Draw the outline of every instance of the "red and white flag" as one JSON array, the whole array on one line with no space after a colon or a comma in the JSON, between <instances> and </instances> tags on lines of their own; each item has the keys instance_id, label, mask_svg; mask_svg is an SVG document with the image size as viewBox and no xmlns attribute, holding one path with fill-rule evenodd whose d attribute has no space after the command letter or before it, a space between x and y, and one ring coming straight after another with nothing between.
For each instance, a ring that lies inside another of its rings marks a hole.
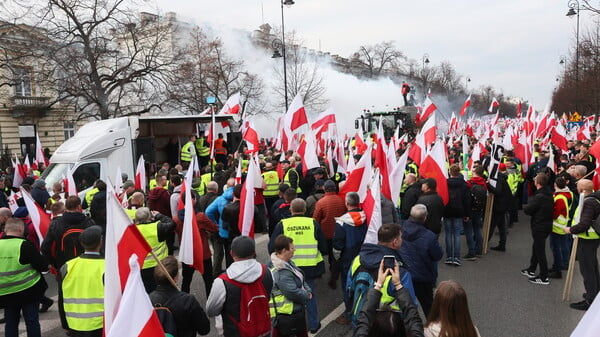
<instances>
[{"instance_id":1,"label":"red and white flag","mask_svg":"<svg viewBox=\"0 0 600 337\"><path fill-rule=\"evenodd\" d=\"M426 122L423 126L421 131L423 134L425 145L428 146L434 142L437 138L437 132L436 119L435 112Z\"/></svg>"},{"instance_id":2,"label":"red and white flag","mask_svg":"<svg viewBox=\"0 0 600 337\"><path fill-rule=\"evenodd\" d=\"M203 245L196 220L195 211L193 206L191 193L192 189L193 171L188 169L184 182L185 188L184 194L185 192L185 215L183 221L182 235L181 239L179 255L179 260L188 265L193 267L201 273L204 273L203 254ZM196 159L192 157L192 161L196 161Z\"/></svg>"},{"instance_id":3,"label":"red and white flag","mask_svg":"<svg viewBox=\"0 0 600 337\"><path fill-rule=\"evenodd\" d=\"M240 110L240 93L238 92L229 97L218 114L221 115L235 115L239 114Z\"/></svg>"},{"instance_id":4,"label":"red and white flag","mask_svg":"<svg viewBox=\"0 0 600 337\"><path fill-rule=\"evenodd\" d=\"M369 145L367 149L351 172L349 172L345 183L340 189L339 193L340 197L345 198L345 194L349 192L357 192L359 195L361 204L365 200L369 182L370 182L372 176L371 153L372 145ZM352 157L349 161L353 161Z\"/></svg>"},{"instance_id":5,"label":"red and white flag","mask_svg":"<svg viewBox=\"0 0 600 337\"><path fill-rule=\"evenodd\" d=\"M106 227L105 244L105 274L104 307L105 315L104 320L105 330L106 334L110 333L114 320L115 320L124 290L131 271L129 260L132 254L136 254L139 266L142 266L149 253L151 248L139 230L136 225L132 224L131 220L117 199L112 183L107 183L107 223L111 225ZM139 276L139 268L134 272ZM134 313L130 310L129 315Z\"/></svg>"},{"instance_id":6,"label":"red and white flag","mask_svg":"<svg viewBox=\"0 0 600 337\"><path fill-rule=\"evenodd\" d=\"M363 243L377 244L377 233L382 224L381 202L380 191L380 182L379 178L384 175L381 174L376 169L369 185L370 187L367 192L366 197L362 205L362 207L367 217L368 227L366 235Z\"/></svg>"},{"instance_id":7,"label":"red and white flag","mask_svg":"<svg viewBox=\"0 0 600 337\"><path fill-rule=\"evenodd\" d=\"M262 178L260 174L260 169L255 158L251 158L249 161L247 176L242 188L240 199L240 212L238 222L238 228L241 234L245 236L254 237L254 232L255 188L262 188Z\"/></svg>"},{"instance_id":8,"label":"red and white flag","mask_svg":"<svg viewBox=\"0 0 600 337\"><path fill-rule=\"evenodd\" d=\"M32 167L30 163L29 156L28 158L28 153L27 153L24 159L23 165L23 169L25 173L25 177L26 176L29 169L30 168Z\"/></svg>"},{"instance_id":9,"label":"red and white flag","mask_svg":"<svg viewBox=\"0 0 600 337\"><path fill-rule=\"evenodd\" d=\"M294 131L303 125L308 124L308 120L306 114L301 95L298 93L291 103L285 116L285 127L289 128L289 130Z\"/></svg>"},{"instance_id":10,"label":"red and white flag","mask_svg":"<svg viewBox=\"0 0 600 337\"><path fill-rule=\"evenodd\" d=\"M328 131L330 124L336 124L336 119L335 114L332 108L330 108L325 111L321 113L317 116L317 120L311 125L311 129L316 132L315 137L318 139L322 133Z\"/></svg>"},{"instance_id":11,"label":"red and white flag","mask_svg":"<svg viewBox=\"0 0 600 337\"><path fill-rule=\"evenodd\" d=\"M36 131L36 156L35 161L37 164L38 170L39 168L39 164L43 163L46 168L49 164L49 163L43 152L43 150L39 136L39 135Z\"/></svg>"},{"instance_id":12,"label":"red and white flag","mask_svg":"<svg viewBox=\"0 0 600 337\"><path fill-rule=\"evenodd\" d=\"M467 110L467 109L471 104L471 95L468 96L468 97L461 108L459 116L464 116Z\"/></svg>"},{"instance_id":13,"label":"red and white flag","mask_svg":"<svg viewBox=\"0 0 600 337\"><path fill-rule=\"evenodd\" d=\"M23 166L20 164L19 159L18 159L15 154L15 161L12 161L12 163L14 174L13 183L12 181L12 186L16 188L21 186L22 183L26 176L26 171L25 171Z\"/></svg>"},{"instance_id":14,"label":"red and white flag","mask_svg":"<svg viewBox=\"0 0 600 337\"><path fill-rule=\"evenodd\" d=\"M140 189L145 192L146 191L147 181L145 168L145 164L144 160L143 155L140 155L136 169L135 180L134 185L136 189Z\"/></svg>"},{"instance_id":15,"label":"red and white flag","mask_svg":"<svg viewBox=\"0 0 600 337\"><path fill-rule=\"evenodd\" d=\"M238 165L236 169L235 182L237 184L241 184L242 182L242 160L238 160Z\"/></svg>"},{"instance_id":16,"label":"red and white flag","mask_svg":"<svg viewBox=\"0 0 600 337\"><path fill-rule=\"evenodd\" d=\"M495 97L492 100L492 101L488 110L488 111L490 114L494 112L493 111L494 108L499 106L499 103Z\"/></svg>"},{"instance_id":17,"label":"red and white flag","mask_svg":"<svg viewBox=\"0 0 600 337\"><path fill-rule=\"evenodd\" d=\"M381 116L379 120L379 125L376 142L375 161L375 168L379 169L378 173L380 173L382 178L381 185L381 193L387 198L391 200L391 189L389 177L389 173L391 173L391 168L388 168L387 151L387 146L383 130L383 121Z\"/></svg>"},{"instance_id":18,"label":"red and white flag","mask_svg":"<svg viewBox=\"0 0 600 337\"><path fill-rule=\"evenodd\" d=\"M437 109L436 105L435 105L429 97L427 97L424 103L424 107L423 112L420 117L419 121L422 123L428 119Z\"/></svg>"},{"instance_id":19,"label":"red and white flag","mask_svg":"<svg viewBox=\"0 0 600 337\"><path fill-rule=\"evenodd\" d=\"M139 258L136 254L132 254L129 259L129 267L130 271L122 297L119 308L110 330L106 329L105 336L110 337L134 336L141 337L164 337L165 333L148 295L145 290L143 282L141 278L140 268L138 262Z\"/></svg>"},{"instance_id":20,"label":"red and white flag","mask_svg":"<svg viewBox=\"0 0 600 337\"><path fill-rule=\"evenodd\" d=\"M551 140L553 144L563 151L566 152L568 151L567 140L567 133L564 127L560 124L557 124L552 130Z\"/></svg>"},{"instance_id":21,"label":"red and white flag","mask_svg":"<svg viewBox=\"0 0 600 337\"><path fill-rule=\"evenodd\" d=\"M64 182L65 182L64 191L70 196L77 196L78 194L74 180L71 170L67 170L66 175Z\"/></svg>"},{"instance_id":22,"label":"red and white flag","mask_svg":"<svg viewBox=\"0 0 600 337\"><path fill-rule=\"evenodd\" d=\"M247 154L258 152L260 149L260 141L256 129L251 121L244 121L242 129L242 137L246 144L248 149L244 152Z\"/></svg>"},{"instance_id":23,"label":"red and white flag","mask_svg":"<svg viewBox=\"0 0 600 337\"><path fill-rule=\"evenodd\" d=\"M423 161L419 170L420 175L424 178L432 178L436 180L437 184L437 192L441 197L445 206L449 200L449 194L447 181L448 177L446 151L444 141L437 141L433 146Z\"/></svg>"},{"instance_id":24,"label":"red and white flag","mask_svg":"<svg viewBox=\"0 0 600 337\"><path fill-rule=\"evenodd\" d=\"M34 227L40 243L42 242L48 231L50 223L50 218L46 212L36 203L28 192L21 188L21 193L23 198L30 217Z\"/></svg>"},{"instance_id":25,"label":"red and white flag","mask_svg":"<svg viewBox=\"0 0 600 337\"><path fill-rule=\"evenodd\" d=\"M400 193L402 186L405 174L405 168L407 163L408 155L409 150L404 152L392 169L390 176L391 196L391 201L395 204L393 205L398 205L400 200Z\"/></svg>"}]
</instances>

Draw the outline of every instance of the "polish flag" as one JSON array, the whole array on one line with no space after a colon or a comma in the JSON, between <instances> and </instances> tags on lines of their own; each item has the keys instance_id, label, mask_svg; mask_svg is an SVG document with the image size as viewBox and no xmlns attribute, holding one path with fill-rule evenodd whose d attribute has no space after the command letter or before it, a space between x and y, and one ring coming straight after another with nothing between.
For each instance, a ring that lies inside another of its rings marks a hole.
<instances>
[{"instance_id":1,"label":"polish flag","mask_svg":"<svg viewBox=\"0 0 600 337\"><path fill-rule=\"evenodd\" d=\"M469 159L468 166L469 170L472 170L473 168L473 162L478 161L481 159L481 149L479 145L475 145L477 146L474 146L473 150Z\"/></svg>"},{"instance_id":2,"label":"polish flag","mask_svg":"<svg viewBox=\"0 0 600 337\"><path fill-rule=\"evenodd\" d=\"M44 164L46 168L49 164L48 160L45 158L39 136L39 135L36 131L36 156L35 160L38 164L38 169L40 163L44 163Z\"/></svg>"},{"instance_id":3,"label":"polish flag","mask_svg":"<svg viewBox=\"0 0 600 337\"><path fill-rule=\"evenodd\" d=\"M11 158L14 173L14 176L12 184L13 187L20 187L22 183L26 176L26 172L23 167L20 163L18 158L17 158L15 154L15 162L14 160L13 162Z\"/></svg>"},{"instance_id":4,"label":"polish flag","mask_svg":"<svg viewBox=\"0 0 600 337\"><path fill-rule=\"evenodd\" d=\"M239 114L240 110L240 93L238 92L229 97L218 114L221 115L235 115Z\"/></svg>"},{"instance_id":5,"label":"polish flag","mask_svg":"<svg viewBox=\"0 0 600 337\"><path fill-rule=\"evenodd\" d=\"M436 105L434 104L430 98L431 97L427 97L424 103L424 109L422 114L421 115L419 120L421 123L427 120L437 109Z\"/></svg>"},{"instance_id":6,"label":"polish flag","mask_svg":"<svg viewBox=\"0 0 600 337\"><path fill-rule=\"evenodd\" d=\"M129 259L129 268L130 270L120 304L112 325L110 329L106 329L106 337L113 337L132 336L143 337L164 337L165 333L148 295L145 290L143 282L141 278L140 268L138 262L139 258L136 254L132 254Z\"/></svg>"},{"instance_id":7,"label":"polish flag","mask_svg":"<svg viewBox=\"0 0 600 337\"><path fill-rule=\"evenodd\" d=\"M499 103L495 97L492 100L492 101L488 110L488 111L490 114L493 113L493 108L498 107L499 105Z\"/></svg>"},{"instance_id":8,"label":"polish flag","mask_svg":"<svg viewBox=\"0 0 600 337\"><path fill-rule=\"evenodd\" d=\"M423 126L421 132L423 133L424 141L425 145L428 146L434 142L436 142L435 141L437 137L437 133L436 118L435 113L433 113Z\"/></svg>"},{"instance_id":9,"label":"polish flag","mask_svg":"<svg viewBox=\"0 0 600 337\"><path fill-rule=\"evenodd\" d=\"M50 218L46 212L36 203L28 192L21 188L21 193L23 198L31 220L35 229L40 243L43 242L43 239L47 234L50 223Z\"/></svg>"},{"instance_id":10,"label":"polish flag","mask_svg":"<svg viewBox=\"0 0 600 337\"><path fill-rule=\"evenodd\" d=\"M137 166L136 171L135 180L134 184L136 189L139 189L145 192L146 191L147 183L146 173L145 168L145 164L144 160L143 155L140 155Z\"/></svg>"},{"instance_id":11,"label":"polish flag","mask_svg":"<svg viewBox=\"0 0 600 337\"><path fill-rule=\"evenodd\" d=\"M306 173L309 169L321 167L317 156L316 141L313 135L311 130L307 130L303 139L304 145L301 154L301 150L299 147L298 152L303 159L302 165L303 177Z\"/></svg>"},{"instance_id":12,"label":"polish flag","mask_svg":"<svg viewBox=\"0 0 600 337\"><path fill-rule=\"evenodd\" d=\"M343 186L340 189L339 193L340 197L345 198L346 193L351 192L357 192L359 195L361 204L365 200L368 188L368 185L372 176L371 154L372 145L369 145L367 149L352 171L348 173L347 179Z\"/></svg>"},{"instance_id":13,"label":"polish flag","mask_svg":"<svg viewBox=\"0 0 600 337\"><path fill-rule=\"evenodd\" d=\"M286 160L285 159L285 152L282 152L280 156L278 163L277 161L276 171L278 174L279 180L282 181L284 177L285 173L282 167L282 161Z\"/></svg>"},{"instance_id":14,"label":"polish flag","mask_svg":"<svg viewBox=\"0 0 600 337\"><path fill-rule=\"evenodd\" d=\"M358 133L356 133L354 137L355 141L354 147L355 147L357 154L363 154L367 148L367 144L363 141L362 136Z\"/></svg>"},{"instance_id":15,"label":"polish flag","mask_svg":"<svg viewBox=\"0 0 600 337\"><path fill-rule=\"evenodd\" d=\"M300 94L297 94L291 103L285 116L285 126L288 127L292 131L294 131L303 125L308 124L308 120L306 114Z\"/></svg>"},{"instance_id":16,"label":"polish flag","mask_svg":"<svg viewBox=\"0 0 600 337\"><path fill-rule=\"evenodd\" d=\"M106 332L110 332L117 314L123 293L130 273L139 274L139 268L132 270L128 260L133 254L137 254L137 259L139 266L143 265L144 261L151 249L147 242L136 226L132 224L131 220L117 199L113 187L113 183L107 183L107 222L111 225L106 227L105 244L105 275L104 308L105 313L104 322ZM130 325L132 322L131 317L137 310L127 311L130 316ZM129 334L125 334L121 336L126 336Z\"/></svg>"},{"instance_id":17,"label":"polish flag","mask_svg":"<svg viewBox=\"0 0 600 337\"><path fill-rule=\"evenodd\" d=\"M260 143L257 131L252 122L248 121L245 121L242 130L243 134L242 138L246 143L248 148L245 152L246 154L258 152L260 149Z\"/></svg>"},{"instance_id":18,"label":"polish flag","mask_svg":"<svg viewBox=\"0 0 600 337\"><path fill-rule=\"evenodd\" d=\"M456 117L454 112L452 112L451 120L450 121L449 126L448 133L452 133L458 131L458 122L457 117ZM453 143L449 144L452 145L452 144Z\"/></svg>"},{"instance_id":19,"label":"polish flag","mask_svg":"<svg viewBox=\"0 0 600 337\"><path fill-rule=\"evenodd\" d=\"M379 126L377 136L375 156L375 168L378 168L380 173L382 177L381 188L381 193L387 198L391 200L391 189L389 177L389 173L391 173L391 168L388 169L387 156L387 146L384 135L383 130L383 124L382 117L380 117L379 122Z\"/></svg>"},{"instance_id":20,"label":"polish flag","mask_svg":"<svg viewBox=\"0 0 600 337\"><path fill-rule=\"evenodd\" d=\"M522 114L522 103L520 99L519 100L517 104L517 107L516 116L519 120L520 119Z\"/></svg>"},{"instance_id":21,"label":"polish flag","mask_svg":"<svg viewBox=\"0 0 600 337\"><path fill-rule=\"evenodd\" d=\"M117 195L120 195L123 191L122 189L123 185L123 181L122 172L119 165L117 168L115 175L115 179L114 186L113 186Z\"/></svg>"},{"instance_id":22,"label":"polish flag","mask_svg":"<svg viewBox=\"0 0 600 337\"><path fill-rule=\"evenodd\" d=\"M408 151L404 151L402 155L398 160L391 172L389 181L391 186L391 201L396 205L398 205L400 200L400 193L404 178L405 174L405 168L407 163L408 155Z\"/></svg>"},{"instance_id":23,"label":"polish flag","mask_svg":"<svg viewBox=\"0 0 600 337\"><path fill-rule=\"evenodd\" d=\"M64 180L64 191L70 196L77 196L78 194L74 180L71 170L67 170L65 179Z\"/></svg>"},{"instance_id":24,"label":"polish flag","mask_svg":"<svg viewBox=\"0 0 600 337\"><path fill-rule=\"evenodd\" d=\"M419 174L424 178L432 178L436 180L437 184L437 192L442 198L445 205L449 202L449 194L447 181L448 177L447 168L447 162L445 145L443 141L437 141L426 156L419 169Z\"/></svg>"},{"instance_id":25,"label":"polish flag","mask_svg":"<svg viewBox=\"0 0 600 337\"><path fill-rule=\"evenodd\" d=\"M591 136L588 124L585 122L579 129L576 134L577 138L577 140L582 141L587 139L591 139Z\"/></svg>"},{"instance_id":26,"label":"polish flag","mask_svg":"<svg viewBox=\"0 0 600 337\"><path fill-rule=\"evenodd\" d=\"M377 233L382 224L381 202L380 191L380 182L379 177L384 175L376 170L369 185L370 187L366 193L366 197L362 205L362 207L367 217L368 227L366 235L363 243L377 244Z\"/></svg>"},{"instance_id":27,"label":"polish flag","mask_svg":"<svg viewBox=\"0 0 600 337\"><path fill-rule=\"evenodd\" d=\"M260 169L256 160L256 158L251 158L248 167L247 177L242 187L240 198L240 214L237 225L241 235L254 238L254 221L255 213L254 215L255 207L255 188L262 188L262 178L260 174Z\"/></svg>"},{"instance_id":28,"label":"polish flag","mask_svg":"<svg viewBox=\"0 0 600 337\"><path fill-rule=\"evenodd\" d=\"M27 175L27 171L32 167L27 153L24 159L23 166L22 166L25 173L25 178Z\"/></svg>"},{"instance_id":29,"label":"polish flag","mask_svg":"<svg viewBox=\"0 0 600 337\"><path fill-rule=\"evenodd\" d=\"M459 116L464 116L467 110L467 109L471 104L471 95L468 96L468 97L461 108Z\"/></svg>"},{"instance_id":30,"label":"polish flag","mask_svg":"<svg viewBox=\"0 0 600 337\"><path fill-rule=\"evenodd\" d=\"M566 152L568 151L567 140L567 135L566 131L562 125L558 124L552 129L551 134L552 132L551 139L552 143L563 151Z\"/></svg>"},{"instance_id":31,"label":"polish flag","mask_svg":"<svg viewBox=\"0 0 600 337\"><path fill-rule=\"evenodd\" d=\"M201 273L204 273L203 254L203 245L198 227L196 224L196 218L191 196L193 175L192 170L188 170L184 181L185 189L184 194L185 192L185 215L183 222L182 234L179 253L179 260L188 265L193 267ZM192 162L197 159L192 158Z\"/></svg>"},{"instance_id":32,"label":"polish flag","mask_svg":"<svg viewBox=\"0 0 600 337\"><path fill-rule=\"evenodd\" d=\"M589 149L589 153L595 157L595 158L600 159L600 140L598 140L594 142L594 143Z\"/></svg>"},{"instance_id":33,"label":"polish flag","mask_svg":"<svg viewBox=\"0 0 600 337\"><path fill-rule=\"evenodd\" d=\"M321 113L317 116L317 120L311 125L311 129L316 132L316 138L319 138L322 133L328 131L330 124L336 124L336 119L335 114L332 108L330 108L325 111Z\"/></svg>"}]
</instances>

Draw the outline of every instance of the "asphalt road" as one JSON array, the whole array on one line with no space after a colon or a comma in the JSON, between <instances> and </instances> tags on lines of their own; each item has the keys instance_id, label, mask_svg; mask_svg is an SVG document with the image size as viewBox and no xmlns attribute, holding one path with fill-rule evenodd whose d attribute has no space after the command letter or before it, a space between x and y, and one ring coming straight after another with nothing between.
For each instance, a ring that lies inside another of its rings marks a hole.
<instances>
[{"instance_id":1,"label":"asphalt road","mask_svg":"<svg viewBox=\"0 0 600 337\"><path fill-rule=\"evenodd\" d=\"M439 280L453 279L462 284L468 295L471 314L482 336L500 337L531 336L569 336L585 312L570 309L567 302L561 301L565 279L551 280L550 285L532 285L520 273L521 269L527 267L531 251L531 239L529 230L528 217L521 214L521 221L510 230L508 237L507 251L503 253L492 251L477 261L463 261L461 268L439 264ZM341 289L331 290L326 283L328 277L327 273L317 284L317 297L322 327L317 335L321 337L342 336L351 336L350 327L337 324L334 320L342 311ZM53 305L48 312L40 315L43 336L54 337L65 336L59 322L57 306ZM584 290L579 271L576 267L571 294L571 301L579 301ZM203 305L206 300L201 277L196 272L192 286L192 292ZM269 260L266 248L267 236L257 235L258 259L262 262ZM47 276L50 288L46 294L56 299L56 283L51 276ZM21 323L21 336L26 336L24 323ZM549 248L547 248L547 257L550 264L552 260ZM215 328L211 328L210 336L217 336ZM466 254L466 245L463 238L462 251ZM491 242L493 247L498 240L496 235ZM443 236L439 239L443 246Z\"/></svg>"}]
</instances>

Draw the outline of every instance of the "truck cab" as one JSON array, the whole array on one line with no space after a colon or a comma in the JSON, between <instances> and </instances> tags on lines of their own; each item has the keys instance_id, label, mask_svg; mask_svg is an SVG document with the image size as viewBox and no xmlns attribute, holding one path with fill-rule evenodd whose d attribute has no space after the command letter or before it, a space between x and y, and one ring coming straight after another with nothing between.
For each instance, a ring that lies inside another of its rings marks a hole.
<instances>
[{"instance_id":1,"label":"truck cab","mask_svg":"<svg viewBox=\"0 0 600 337\"><path fill-rule=\"evenodd\" d=\"M383 124L384 135L387 141L393 136L395 131L398 126L400 127L400 136L407 133L410 139L414 138L416 131L415 119L417 110L414 106L405 106L403 107L398 107L389 111L378 111L363 110L363 114L355 120L355 129L362 129L366 136L378 131L380 117Z\"/></svg>"}]
</instances>

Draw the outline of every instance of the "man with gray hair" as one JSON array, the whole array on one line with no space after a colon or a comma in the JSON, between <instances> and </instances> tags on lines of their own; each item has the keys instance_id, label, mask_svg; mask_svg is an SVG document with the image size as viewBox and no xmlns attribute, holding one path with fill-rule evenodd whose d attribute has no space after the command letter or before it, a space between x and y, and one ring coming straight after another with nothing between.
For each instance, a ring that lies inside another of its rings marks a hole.
<instances>
[{"instance_id":1,"label":"man with gray hair","mask_svg":"<svg viewBox=\"0 0 600 337\"><path fill-rule=\"evenodd\" d=\"M341 268L341 287L346 308L345 313L336 318L336 322L340 324L350 324L348 317L352 306L346 290L346 279L351 266L354 259L359 253L367 232L368 226L365 213L360 207L360 198L357 192L348 192L345 197L346 213L340 217L335 218L336 222L333 238L333 253Z\"/></svg>"},{"instance_id":2,"label":"man with gray hair","mask_svg":"<svg viewBox=\"0 0 600 337\"><path fill-rule=\"evenodd\" d=\"M276 225L271 237L268 247L270 253L274 252L274 243L276 238L281 234L291 238L295 244L295 252L292 261L304 272L308 285L313 291L313 295L307 304L307 308L308 324L310 333L314 334L320 329L321 325L319 321L316 300L315 280L325 273L324 261L322 255L327 253L327 244L324 236L317 221L312 218L305 216L306 210L306 203L303 199L298 198L291 200L290 207L291 217L283 219Z\"/></svg>"},{"instance_id":3,"label":"man with gray hair","mask_svg":"<svg viewBox=\"0 0 600 337\"><path fill-rule=\"evenodd\" d=\"M175 226L172 220L168 217L156 211L151 211L146 207L139 207L135 213L135 223L140 232L144 237L152 249L152 252L161 260L168 256L168 250L166 241L170 236L174 235ZM151 293L156 287L156 283L154 277L154 270L158 263L153 257L150 252L146 257L141 272L142 279L147 293Z\"/></svg>"},{"instance_id":4,"label":"man with gray hair","mask_svg":"<svg viewBox=\"0 0 600 337\"><path fill-rule=\"evenodd\" d=\"M428 213L426 206L422 204L415 204L410 211L410 217L403 223L402 236L402 245L399 251L402 258L408 265L408 269L411 276L415 294L419 301L426 317L429 313L433 299L433 290L435 286L437 278L437 264L443 256L443 251L438 242L436 235L425 227L425 223Z\"/></svg>"}]
</instances>

